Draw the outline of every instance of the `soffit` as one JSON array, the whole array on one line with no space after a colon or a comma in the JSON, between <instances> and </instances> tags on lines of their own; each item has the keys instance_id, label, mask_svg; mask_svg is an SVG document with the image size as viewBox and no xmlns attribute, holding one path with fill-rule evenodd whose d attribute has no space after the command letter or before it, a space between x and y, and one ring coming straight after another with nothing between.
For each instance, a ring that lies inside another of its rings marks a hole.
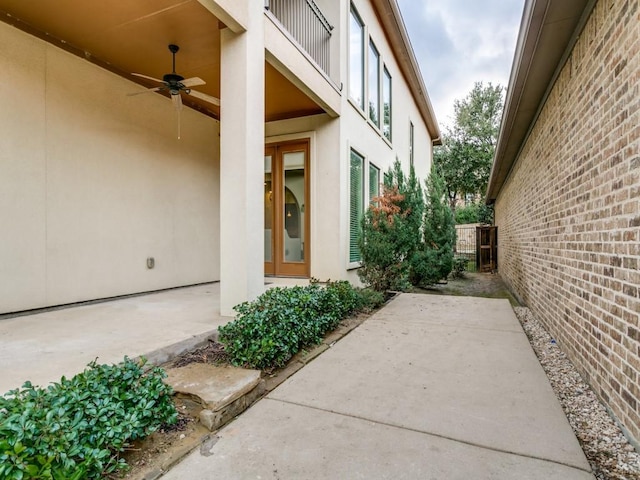
<instances>
[{"instance_id":1,"label":"soffit","mask_svg":"<svg viewBox=\"0 0 640 480\"><path fill-rule=\"evenodd\" d=\"M170 43L180 45L180 50L176 56L176 71L185 78L200 77L207 83L195 89L220 99L220 29L225 26L196 0L105 0L98 2L83 0L41 0L37 1L13 0L0 0L0 19L130 80L147 87L156 87L157 83L130 75L134 72L158 78L172 70L171 55L167 47ZM302 112L318 113L323 111L294 85L265 64L266 119L292 118ZM220 108L195 98L182 96L185 104L215 118L220 118Z\"/></svg>"},{"instance_id":2,"label":"soffit","mask_svg":"<svg viewBox=\"0 0 640 480\"><path fill-rule=\"evenodd\" d=\"M267 122L310 115L320 114L325 112L319 106L285 77L274 67L268 63L265 63L265 88L267 93L265 97L265 119Z\"/></svg>"},{"instance_id":3,"label":"soffit","mask_svg":"<svg viewBox=\"0 0 640 480\"><path fill-rule=\"evenodd\" d=\"M527 0L522 19L502 119L501 126L489 182L486 199L488 203L493 203L507 178L528 136L566 58L594 3L593 0Z\"/></svg>"}]
</instances>

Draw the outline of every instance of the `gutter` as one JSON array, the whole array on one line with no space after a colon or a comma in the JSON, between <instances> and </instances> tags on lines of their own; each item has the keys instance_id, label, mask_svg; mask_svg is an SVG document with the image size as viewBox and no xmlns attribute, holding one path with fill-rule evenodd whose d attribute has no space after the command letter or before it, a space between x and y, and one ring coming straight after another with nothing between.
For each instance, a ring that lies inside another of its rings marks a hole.
<instances>
[{"instance_id":1,"label":"gutter","mask_svg":"<svg viewBox=\"0 0 640 480\"><path fill-rule=\"evenodd\" d=\"M494 204L502 187L509 177L532 131L561 72L565 66L598 0L572 0L572 4L564 0L527 0L524 10L502 118L501 127L485 199L486 204ZM559 32L563 26L558 24L563 22L571 22L571 34L553 50L542 51L539 47L540 43ZM532 73L542 73L546 88L540 94L534 90L536 86L531 79ZM554 16L563 7L565 15L559 19L548 20L550 16ZM522 107L523 100L536 103L527 110Z\"/></svg>"}]
</instances>

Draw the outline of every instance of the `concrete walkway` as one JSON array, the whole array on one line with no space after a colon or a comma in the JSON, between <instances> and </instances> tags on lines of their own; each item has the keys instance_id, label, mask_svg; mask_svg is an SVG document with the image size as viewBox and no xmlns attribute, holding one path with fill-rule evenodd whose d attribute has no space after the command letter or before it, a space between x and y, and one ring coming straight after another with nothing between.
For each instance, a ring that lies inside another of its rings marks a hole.
<instances>
[{"instance_id":1,"label":"concrete walkway","mask_svg":"<svg viewBox=\"0 0 640 480\"><path fill-rule=\"evenodd\" d=\"M181 288L149 294L49 311L11 318L0 319L0 395L20 386L28 379L35 385L43 386L60 379L62 375L71 376L82 371L89 362L97 358L99 363L118 363L126 355L132 358L143 354L158 364L173 353L181 351L203 341L217 331L217 327L232 319L219 316L219 282L197 286Z\"/></svg>"},{"instance_id":2,"label":"concrete walkway","mask_svg":"<svg viewBox=\"0 0 640 480\"><path fill-rule=\"evenodd\" d=\"M249 479L512 479L579 480L593 479L589 465L507 300L405 294L400 296L218 433L214 440L193 453L164 476L162 480Z\"/></svg>"}]
</instances>

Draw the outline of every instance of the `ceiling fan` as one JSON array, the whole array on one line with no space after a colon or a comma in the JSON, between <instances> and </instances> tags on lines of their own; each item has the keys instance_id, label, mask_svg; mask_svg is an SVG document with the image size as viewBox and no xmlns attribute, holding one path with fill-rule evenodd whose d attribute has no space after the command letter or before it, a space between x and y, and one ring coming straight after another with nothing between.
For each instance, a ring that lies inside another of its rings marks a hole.
<instances>
[{"instance_id":1,"label":"ceiling fan","mask_svg":"<svg viewBox=\"0 0 640 480\"><path fill-rule=\"evenodd\" d=\"M181 92L220 107L220 100L210 95L191 89L191 87L207 84L200 77L194 77L186 79L182 76L176 73L175 64L175 55L179 50L179 46L174 44L169 44L168 48L172 54L172 72L165 74L161 80L153 77L138 73L132 73L132 75L162 84L163 85L142 91L127 94L131 96L152 92L168 91L173 104L177 111L182 110L182 105Z\"/></svg>"}]
</instances>

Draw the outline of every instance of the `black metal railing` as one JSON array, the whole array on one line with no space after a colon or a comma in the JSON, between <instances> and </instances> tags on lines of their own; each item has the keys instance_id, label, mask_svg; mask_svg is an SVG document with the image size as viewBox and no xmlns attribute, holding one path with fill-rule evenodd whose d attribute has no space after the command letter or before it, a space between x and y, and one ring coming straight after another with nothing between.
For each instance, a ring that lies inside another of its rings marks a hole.
<instances>
[{"instance_id":1,"label":"black metal railing","mask_svg":"<svg viewBox=\"0 0 640 480\"><path fill-rule=\"evenodd\" d=\"M330 72L330 41L333 28L314 1L310 0L267 0L264 7L271 11L278 20L301 46L328 75Z\"/></svg>"},{"instance_id":2,"label":"black metal railing","mask_svg":"<svg viewBox=\"0 0 640 480\"><path fill-rule=\"evenodd\" d=\"M456 241L455 256L460 257L465 257L467 260L467 267L466 271L471 272L476 272L477 270L476 263L477 265L476 230L476 224L470 225L456 225Z\"/></svg>"}]
</instances>

